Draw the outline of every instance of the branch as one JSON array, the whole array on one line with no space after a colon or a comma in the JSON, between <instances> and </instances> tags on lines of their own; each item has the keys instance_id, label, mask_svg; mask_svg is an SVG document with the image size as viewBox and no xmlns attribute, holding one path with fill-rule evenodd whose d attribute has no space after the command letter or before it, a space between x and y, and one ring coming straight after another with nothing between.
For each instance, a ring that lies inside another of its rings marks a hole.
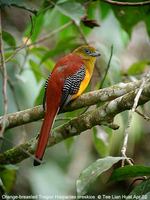
<instances>
[{"instance_id":1,"label":"branch","mask_svg":"<svg viewBox=\"0 0 150 200\"><path fill-rule=\"evenodd\" d=\"M51 31L47 34L40 38L36 41L25 45L24 43L21 45L15 48L17 49L15 50L19 49L19 51L25 48L29 47L33 47L33 46L43 42L51 38L57 34L59 32L67 28L73 24L73 23L74 22L70 21L68 22L56 29L52 31ZM8 57L6 61L6 62L10 61L11 57Z\"/></svg>"},{"instance_id":2,"label":"branch","mask_svg":"<svg viewBox=\"0 0 150 200\"><path fill-rule=\"evenodd\" d=\"M131 126L132 118L133 120L133 115L136 110L138 103L139 100L145 85L146 85L146 84L150 79L150 72L144 76L141 83L140 87L136 90L136 95L134 99L134 102L132 108L129 113L128 120L128 124L125 130L123 144L121 151L123 157L124 156L129 164L132 165L133 165L131 161L129 161L131 160L127 158L126 153L128 141L129 134L129 130ZM122 166L124 166L125 162L125 160L122 161Z\"/></svg>"},{"instance_id":3,"label":"branch","mask_svg":"<svg viewBox=\"0 0 150 200\"><path fill-rule=\"evenodd\" d=\"M34 26L33 21L31 16L30 15L31 25L31 29L29 35L21 46L15 49L15 51L5 60L6 64L8 62L19 53L22 49L26 48L31 37L33 33Z\"/></svg>"},{"instance_id":4,"label":"branch","mask_svg":"<svg viewBox=\"0 0 150 200\"><path fill-rule=\"evenodd\" d=\"M17 7L17 8L26 10L26 11L30 12L35 15L39 12L37 10L28 8L24 6L19 5L14 3L15 4L11 4L11 6Z\"/></svg>"},{"instance_id":5,"label":"branch","mask_svg":"<svg viewBox=\"0 0 150 200\"><path fill-rule=\"evenodd\" d=\"M104 105L91 111L86 112L86 113L74 118L68 122L54 129L52 135L49 139L48 147L50 147L70 137L78 135L82 132L86 130L90 129L94 126L99 125L104 125L107 123L111 123L116 115L121 112L132 108L133 107L133 103L136 95L136 90L135 90L115 99ZM0 154L0 163L2 164L6 164L10 163L15 164L20 162L25 159L29 157L29 154L33 154L35 150L36 142L36 138L34 138L29 141L28 142L13 148L7 151L2 154ZM145 103L150 100L150 83L148 83L144 88L137 105L141 105Z\"/></svg>"},{"instance_id":6,"label":"branch","mask_svg":"<svg viewBox=\"0 0 150 200\"><path fill-rule=\"evenodd\" d=\"M142 113L136 109L135 112L142 117L144 117L142 118L149 122L150 121L150 117Z\"/></svg>"},{"instance_id":7,"label":"branch","mask_svg":"<svg viewBox=\"0 0 150 200\"><path fill-rule=\"evenodd\" d=\"M6 116L8 108L8 104L7 91L7 71L5 63L5 59L3 47L2 31L1 11L1 8L0 11L0 53L1 59L0 57L1 63L1 67L3 82L2 92L3 96L4 111L4 115L2 119L0 121L0 137L3 137L4 129L5 131L6 120Z\"/></svg>"},{"instance_id":8,"label":"branch","mask_svg":"<svg viewBox=\"0 0 150 200\"><path fill-rule=\"evenodd\" d=\"M29 47L43 42L49 39L54 36L59 32L67 28L74 23L71 21L70 21L66 23L53 31L50 32L46 35L37 40L37 41L30 44L26 45L26 47Z\"/></svg>"},{"instance_id":9,"label":"branch","mask_svg":"<svg viewBox=\"0 0 150 200\"><path fill-rule=\"evenodd\" d=\"M109 59L105 73L100 84L99 90L100 89L102 88L107 75L109 70L111 61L113 54L113 46L112 44L111 49L110 58Z\"/></svg>"},{"instance_id":10,"label":"branch","mask_svg":"<svg viewBox=\"0 0 150 200\"><path fill-rule=\"evenodd\" d=\"M90 106L96 104L100 102L104 102L109 101L125 94L133 90L134 90L140 86L141 81L137 81L137 82L124 83L120 83L116 85L106 88L99 90L86 93L82 95L77 99L70 104L65 107L62 111L62 112L66 112L75 110L83 107ZM12 128L18 126L32 122L38 120L42 119L44 115L43 108L41 105L32 108L14 113L8 114L6 117L6 121L7 121L6 125L6 129ZM0 117L1 120L4 117Z\"/></svg>"},{"instance_id":11,"label":"branch","mask_svg":"<svg viewBox=\"0 0 150 200\"><path fill-rule=\"evenodd\" d=\"M149 5L150 3L150 1L148 0L148 1L134 2L124 2L120 1L106 0L102 0L103 2L114 5L119 6L142 6Z\"/></svg>"},{"instance_id":12,"label":"branch","mask_svg":"<svg viewBox=\"0 0 150 200\"><path fill-rule=\"evenodd\" d=\"M83 40L86 45L90 44L88 42L88 41L85 36L80 26L81 25L79 25L74 22L74 24L76 27Z\"/></svg>"}]
</instances>

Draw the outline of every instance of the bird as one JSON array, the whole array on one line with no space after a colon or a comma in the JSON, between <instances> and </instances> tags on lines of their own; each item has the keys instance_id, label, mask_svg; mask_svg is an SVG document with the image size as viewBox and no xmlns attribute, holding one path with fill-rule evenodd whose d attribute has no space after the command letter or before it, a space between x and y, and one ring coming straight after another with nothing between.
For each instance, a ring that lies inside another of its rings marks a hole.
<instances>
[{"instance_id":1,"label":"bird","mask_svg":"<svg viewBox=\"0 0 150 200\"><path fill-rule=\"evenodd\" d=\"M89 45L82 45L74 50L73 52L59 59L54 67L47 80L45 86L45 94L43 100L43 107L45 114L42 126L40 132L36 149L35 153L35 157L33 165L35 166L40 165L45 152L49 137L51 136L51 130L56 117L59 111L71 101L76 99L81 95L88 85L92 75L96 60L96 58L101 55L95 48Z\"/></svg>"}]
</instances>

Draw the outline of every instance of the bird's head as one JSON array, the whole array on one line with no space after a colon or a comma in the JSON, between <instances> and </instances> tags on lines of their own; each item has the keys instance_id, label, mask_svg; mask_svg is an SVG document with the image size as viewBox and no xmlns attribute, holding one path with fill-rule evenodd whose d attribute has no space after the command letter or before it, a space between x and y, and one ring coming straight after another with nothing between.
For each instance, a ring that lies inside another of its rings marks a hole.
<instances>
[{"instance_id":1,"label":"bird's head","mask_svg":"<svg viewBox=\"0 0 150 200\"><path fill-rule=\"evenodd\" d=\"M96 59L96 57L100 56L100 53L93 47L86 45L82 45L84 46L81 46L76 49L75 49L73 53L75 53L81 57L82 59L87 60L91 60L95 61Z\"/></svg>"}]
</instances>

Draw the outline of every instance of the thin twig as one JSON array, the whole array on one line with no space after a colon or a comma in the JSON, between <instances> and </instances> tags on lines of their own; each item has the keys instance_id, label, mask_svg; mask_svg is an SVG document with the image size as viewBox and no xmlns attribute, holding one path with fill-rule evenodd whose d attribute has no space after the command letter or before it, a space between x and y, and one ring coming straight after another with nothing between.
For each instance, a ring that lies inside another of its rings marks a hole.
<instances>
[{"instance_id":1,"label":"thin twig","mask_svg":"<svg viewBox=\"0 0 150 200\"><path fill-rule=\"evenodd\" d=\"M17 99L15 92L15 88L14 84L9 76L7 76L8 78L8 84L12 92L13 98L16 105L18 112L20 109L21 111L20 106Z\"/></svg>"},{"instance_id":2,"label":"thin twig","mask_svg":"<svg viewBox=\"0 0 150 200\"><path fill-rule=\"evenodd\" d=\"M71 21L70 21L65 24L61 26L53 31L52 31L38 40L36 42L26 45L26 47L29 47L40 43L44 42L44 41L49 39L59 32L67 28L74 23Z\"/></svg>"},{"instance_id":3,"label":"thin twig","mask_svg":"<svg viewBox=\"0 0 150 200\"><path fill-rule=\"evenodd\" d=\"M1 70L3 81L3 89L4 105L4 116L2 120L1 121L2 129L1 127L0 133L0 137L3 137L3 134L6 127L6 116L8 108L7 90L7 80L8 82L8 83L11 89L14 96L14 99L16 103L16 105L18 109L19 110L20 110L18 102L14 93L14 87L9 78L7 74L6 66L5 63L5 59L3 49L2 32L1 18L1 14L0 17L0 44L1 60L1 66L2 70ZM12 142L5 138L4 140L12 144ZM23 133L25 133L25 129L23 124Z\"/></svg>"},{"instance_id":4,"label":"thin twig","mask_svg":"<svg viewBox=\"0 0 150 200\"><path fill-rule=\"evenodd\" d=\"M110 56L106 70L103 78L100 84L99 90L100 89L102 88L107 75L109 70L111 61L113 54L113 44L111 47L111 52Z\"/></svg>"},{"instance_id":5,"label":"thin twig","mask_svg":"<svg viewBox=\"0 0 150 200\"><path fill-rule=\"evenodd\" d=\"M36 15L38 11L34 9L27 8L27 7L16 4L11 4L11 6L16 7L20 9L23 9L27 11L32 13L32 14Z\"/></svg>"},{"instance_id":6,"label":"thin twig","mask_svg":"<svg viewBox=\"0 0 150 200\"><path fill-rule=\"evenodd\" d=\"M85 44L88 44L88 42L80 26L81 25L79 25L74 21L72 21L78 30ZM55 2L51 1L50 3L58 9L60 13L64 14L63 9L56 4Z\"/></svg>"},{"instance_id":7,"label":"thin twig","mask_svg":"<svg viewBox=\"0 0 150 200\"><path fill-rule=\"evenodd\" d=\"M132 181L130 185L128 187L127 192L128 190L127 194L130 193L131 190L134 184L138 181L142 181L147 180L147 177L143 176L143 177L136 178L136 179Z\"/></svg>"},{"instance_id":8,"label":"thin twig","mask_svg":"<svg viewBox=\"0 0 150 200\"><path fill-rule=\"evenodd\" d=\"M1 66L3 77L2 76L3 80L3 84L2 91L3 97L4 113L3 118L0 122L0 137L3 137L3 135L5 128L6 116L8 108L8 104L7 91L7 71L5 63L5 59L3 47L2 31L2 27L1 12L1 8L0 11L0 48L1 62Z\"/></svg>"},{"instance_id":9,"label":"thin twig","mask_svg":"<svg viewBox=\"0 0 150 200\"><path fill-rule=\"evenodd\" d=\"M131 165L133 165L133 163L127 158L126 154L127 146L129 135L129 130L131 126L131 122L133 117L133 115L138 105L139 100L145 85L148 80L149 82L150 75L148 72L147 76L143 77L143 78L142 82L139 88L138 90L137 88L137 92L136 95L134 99L134 102L132 108L129 113L128 122L128 124L125 130L123 144L121 151L122 155L123 156L125 157L127 162ZM122 166L124 166L125 162L124 164L125 160L122 161Z\"/></svg>"},{"instance_id":10,"label":"thin twig","mask_svg":"<svg viewBox=\"0 0 150 200\"><path fill-rule=\"evenodd\" d=\"M27 59L29 55L29 49L27 48L26 47L25 52L24 59L21 65L20 66L19 73L17 74L21 74L23 72Z\"/></svg>"},{"instance_id":11,"label":"thin twig","mask_svg":"<svg viewBox=\"0 0 150 200\"><path fill-rule=\"evenodd\" d=\"M25 48L31 47L35 45L39 44L51 38L57 34L59 32L67 28L74 23L71 21L70 21L66 23L53 31L52 31L40 38L36 41L32 43L28 44L24 44L15 48L17 49L15 50L19 49L19 51ZM4 62L8 62L10 60L10 56L9 58Z\"/></svg>"},{"instance_id":12,"label":"thin twig","mask_svg":"<svg viewBox=\"0 0 150 200\"><path fill-rule=\"evenodd\" d=\"M149 5L150 3L150 1L146 1L136 2L124 2L120 1L106 0L102 0L103 2L114 5L119 6L142 6Z\"/></svg>"},{"instance_id":13,"label":"thin twig","mask_svg":"<svg viewBox=\"0 0 150 200\"><path fill-rule=\"evenodd\" d=\"M84 42L84 43L88 45L88 42L80 26L74 22L75 25L81 36Z\"/></svg>"},{"instance_id":14,"label":"thin twig","mask_svg":"<svg viewBox=\"0 0 150 200\"><path fill-rule=\"evenodd\" d=\"M141 116L147 121L150 121L150 117L147 116L136 109L135 112Z\"/></svg>"},{"instance_id":15,"label":"thin twig","mask_svg":"<svg viewBox=\"0 0 150 200\"><path fill-rule=\"evenodd\" d=\"M34 26L33 21L31 16L30 15L31 24L31 28L29 36L28 36L23 44L14 51L14 53L5 60L5 63L9 62L14 56L16 56L19 51L27 47L27 44L33 33Z\"/></svg>"}]
</instances>

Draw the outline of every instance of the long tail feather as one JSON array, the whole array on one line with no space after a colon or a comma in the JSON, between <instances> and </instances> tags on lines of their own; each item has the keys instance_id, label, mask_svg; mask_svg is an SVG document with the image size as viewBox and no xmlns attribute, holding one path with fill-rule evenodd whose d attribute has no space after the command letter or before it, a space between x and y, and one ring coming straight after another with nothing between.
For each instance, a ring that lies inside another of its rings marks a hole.
<instances>
[{"instance_id":1,"label":"long tail feather","mask_svg":"<svg viewBox=\"0 0 150 200\"><path fill-rule=\"evenodd\" d=\"M41 129L38 142L37 147L35 154L35 157L38 159L36 160L35 158L33 165L34 163L34 166L40 165L42 163L37 160L42 160L46 147L50 133L53 123L53 122L58 111L58 108L54 110L51 110L51 112L46 112L45 115L43 123Z\"/></svg>"}]
</instances>

